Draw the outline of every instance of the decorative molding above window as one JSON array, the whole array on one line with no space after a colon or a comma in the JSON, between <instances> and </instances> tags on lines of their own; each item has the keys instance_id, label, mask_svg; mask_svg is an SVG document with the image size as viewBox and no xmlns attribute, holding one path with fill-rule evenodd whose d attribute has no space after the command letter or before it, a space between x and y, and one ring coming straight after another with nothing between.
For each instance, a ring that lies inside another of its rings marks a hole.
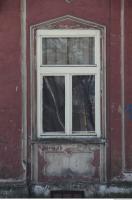
<instances>
[{"instance_id":1,"label":"decorative molding above window","mask_svg":"<svg viewBox=\"0 0 132 200\"><path fill-rule=\"evenodd\" d=\"M35 29L33 30L40 29L96 29L102 31L100 30L104 31L105 27L106 26L101 25L91 21L87 20L86 20L79 18L69 15L65 15L65 16L60 17L46 21L35 25L31 26L31 29Z\"/></svg>"},{"instance_id":2,"label":"decorative molding above window","mask_svg":"<svg viewBox=\"0 0 132 200\"><path fill-rule=\"evenodd\" d=\"M72 0L65 0L66 3L72 3L74 1Z\"/></svg>"}]
</instances>

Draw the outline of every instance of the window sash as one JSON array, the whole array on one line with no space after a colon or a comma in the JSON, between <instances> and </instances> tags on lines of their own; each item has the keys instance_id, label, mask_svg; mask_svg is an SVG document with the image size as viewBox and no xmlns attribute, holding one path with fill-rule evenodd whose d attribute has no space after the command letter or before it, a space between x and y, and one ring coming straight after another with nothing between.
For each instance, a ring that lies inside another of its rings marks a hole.
<instances>
[{"instance_id":1,"label":"window sash","mask_svg":"<svg viewBox=\"0 0 132 200\"><path fill-rule=\"evenodd\" d=\"M39 88L40 90L40 95L38 99L38 116L39 130L40 136L45 136L65 135L72 135L76 136L77 135L81 135L79 136L85 135L90 136L88 135L95 136L99 136L100 132L100 92L99 93L100 87L100 82L98 73L90 73L86 72L80 75L83 75L81 76L90 75L94 75L95 77L95 131L74 131L74 133L73 134L72 127L72 76L79 75L81 74L79 73L70 74L46 73L42 73L40 76L40 84L41 88ZM43 132L42 125L42 111L43 101L42 103L43 77L46 76L64 76L65 78L65 133L63 132Z\"/></svg>"},{"instance_id":2,"label":"window sash","mask_svg":"<svg viewBox=\"0 0 132 200\"><path fill-rule=\"evenodd\" d=\"M76 38L80 37L78 38L85 37L94 37L95 39L95 64L99 66L100 66L100 31L98 30L76 30L70 29L72 30L68 29L70 30L63 29L59 30L57 29L53 29L55 30L38 30L37 33L38 43L37 43L38 45L37 50L38 54L37 54L39 59L39 63L40 65L38 66L43 65L42 62L43 64L42 57L42 39L45 38L52 38L50 37L59 38L59 37L63 38L67 37L72 38Z\"/></svg>"},{"instance_id":3,"label":"window sash","mask_svg":"<svg viewBox=\"0 0 132 200\"><path fill-rule=\"evenodd\" d=\"M99 30L38 30L37 33L37 95L37 127L38 137L44 138L47 137L69 137L67 136L73 137L78 136L76 137L86 136L90 137L91 136L95 136L100 137L100 83L100 34ZM55 38L62 37L95 37L95 65L46 65L42 65L42 38L50 38L52 37L57 37ZM88 131L87 133L83 131L79 132L79 131L75 132L72 134L72 100L72 75L95 75L95 131L93 132ZM43 76L65 76L65 111L67 107L68 111L69 112L65 112L65 130L65 134L60 132L52 132L54 133L48 132L47 134L42 132L42 84Z\"/></svg>"}]
</instances>

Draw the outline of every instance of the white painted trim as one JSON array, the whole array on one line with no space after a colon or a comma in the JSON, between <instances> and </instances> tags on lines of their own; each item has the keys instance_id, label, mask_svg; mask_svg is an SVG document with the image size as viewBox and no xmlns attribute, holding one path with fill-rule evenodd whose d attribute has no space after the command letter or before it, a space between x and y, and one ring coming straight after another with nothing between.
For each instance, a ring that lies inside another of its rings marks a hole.
<instances>
[{"instance_id":1,"label":"white painted trim","mask_svg":"<svg viewBox=\"0 0 132 200\"><path fill-rule=\"evenodd\" d=\"M26 54L26 0L21 0L21 34L21 70L22 92L22 131L21 135L22 133L21 139L22 137L22 143L21 156L22 164L24 172L24 177L22 178L26 179L27 164L24 164L27 163L27 71ZM25 163L24 162L25 160Z\"/></svg>"},{"instance_id":2,"label":"white painted trim","mask_svg":"<svg viewBox=\"0 0 132 200\"><path fill-rule=\"evenodd\" d=\"M95 62L97 66L97 71L95 75L95 132L98 138L99 137L101 136L100 124L101 126L101 119L100 114L101 116L100 103L101 94L100 79L100 72L101 74L100 69L101 67L100 66L101 62L100 61L101 57L100 59L101 52L100 45L100 31L98 31L96 32L95 43Z\"/></svg>"},{"instance_id":3,"label":"white painted trim","mask_svg":"<svg viewBox=\"0 0 132 200\"><path fill-rule=\"evenodd\" d=\"M121 22L120 20L121 26L121 108L122 106L121 113L121 124L122 128L121 126L122 142L122 170L124 173L126 166L126 160L125 162L126 158L124 157L126 157L125 152L125 90L124 92L125 86L125 78L124 74L125 62L125 51L124 53L125 47L125 26L124 28L125 24L125 15L124 11L125 7L125 1L123 0L121 0Z\"/></svg>"},{"instance_id":4,"label":"white painted trim","mask_svg":"<svg viewBox=\"0 0 132 200\"><path fill-rule=\"evenodd\" d=\"M37 52L36 54L37 58L36 56L37 62L37 133L40 138L40 134L42 131L42 123L40 123L41 121L41 116L42 112L41 109L42 111L41 106L42 106L41 103L41 99L42 91L41 93L42 88L41 83L40 68L39 65L40 67L41 57L41 41L39 38L37 41Z\"/></svg>"},{"instance_id":5,"label":"white painted trim","mask_svg":"<svg viewBox=\"0 0 132 200\"><path fill-rule=\"evenodd\" d=\"M81 65L75 64L77 65L73 64L75 65L70 64L72 65L67 64L69 65L62 65L64 64L58 65L52 65L54 64L48 65L50 64L46 65L42 65L42 63L40 67L42 68L51 67L60 67L58 68L62 67L60 68L64 67L68 67L66 68L71 67L80 67L78 68L82 67L80 68L85 67L97 67L96 63L95 65L94 65L86 64L88 65L82 64L83 65L79 64Z\"/></svg>"},{"instance_id":6,"label":"white painted trim","mask_svg":"<svg viewBox=\"0 0 132 200\"><path fill-rule=\"evenodd\" d=\"M32 144L32 156L31 160L32 164L31 176L31 180L37 182L38 180L38 144Z\"/></svg>"},{"instance_id":7,"label":"white painted trim","mask_svg":"<svg viewBox=\"0 0 132 200\"><path fill-rule=\"evenodd\" d=\"M66 135L71 135L72 133L72 76L69 74L67 74L65 78L66 82L65 80L65 92L66 90L65 96L66 94L65 99L65 131Z\"/></svg>"},{"instance_id":8,"label":"white painted trim","mask_svg":"<svg viewBox=\"0 0 132 200\"><path fill-rule=\"evenodd\" d=\"M43 134L39 134L41 135L41 139L43 139L48 138L46 139L55 138L59 138L66 139L77 138L81 139L85 138L89 139L88 138L90 139L97 138L97 134L96 136L95 132L90 132L86 133L82 132L78 132L78 134L72 133L74 134L68 135L67 135L63 133L60 133L60 131L58 135L55 131L54 133Z\"/></svg>"},{"instance_id":9,"label":"white painted trim","mask_svg":"<svg viewBox=\"0 0 132 200\"><path fill-rule=\"evenodd\" d=\"M100 118L101 111L100 110L100 76L98 72L95 76L95 132L98 137L100 137L101 133L100 126L101 121Z\"/></svg>"},{"instance_id":10,"label":"white painted trim","mask_svg":"<svg viewBox=\"0 0 132 200\"><path fill-rule=\"evenodd\" d=\"M66 110L65 119L65 131L67 135L72 134L72 100L70 102L69 99L72 99L72 79L72 75L95 75L95 128L95 133L91 135L97 135L95 136L100 137L101 133L100 128L100 113L101 115L100 106L100 31L98 30L60 30L56 29L58 30L53 29L55 30L38 30L37 33L37 86L38 93L37 98L37 116L38 114L37 121L37 127L38 137L42 136L47 134L42 132L42 126L42 101L41 103L42 95L42 77L45 76L65 76L65 80L66 84L65 87L66 95L66 99L65 112ZM45 37L77 37L95 37L95 61L96 65L77 65L77 67L68 65L62 67L54 65L51 66L53 67L45 67L43 64L43 68L41 65L42 61L42 38ZM81 132L77 132L73 135L77 136ZM91 134L90 132L85 132L88 136ZM52 135L54 133L48 133L48 135Z\"/></svg>"},{"instance_id":11,"label":"white painted trim","mask_svg":"<svg viewBox=\"0 0 132 200\"><path fill-rule=\"evenodd\" d=\"M92 67L75 67L77 68L73 67L49 67L49 68L47 67L45 68L41 68L38 70L40 74L47 75L55 75L68 74L77 75L81 74L79 75L88 74L95 74L99 72L98 68Z\"/></svg>"},{"instance_id":12,"label":"white painted trim","mask_svg":"<svg viewBox=\"0 0 132 200\"><path fill-rule=\"evenodd\" d=\"M100 45L100 32L98 31L96 32L95 41L95 63L100 70L100 61L101 57L100 59L101 52Z\"/></svg>"},{"instance_id":13,"label":"white painted trim","mask_svg":"<svg viewBox=\"0 0 132 200\"><path fill-rule=\"evenodd\" d=\"M51 30L37 30L37 37L48 38L54 37L55 38L62 37L60 38L71 37L69 38L74 37L98 37L99 35L99 30L87 30L83 29L81 30L71 29L65 30L67 29L55 29Z\"/></svg>"},{"instance_id":14,"label":"white painted trim","mask_svg":"<svg viewBox=\"0 0 132 200\"><path fill-rule=\"evenodd\" d=\"M105 27L103 32L102 39L102 60L101 73L100 82L101 86L102 106L102 131L101 129L102 133L102 137L106 139L107 137L107 117L106 113L107 111L106 98L107 96L106 91L107 93L106 88L107 84L106 83L106 29ZM102 165L102 167L100 169L100 174L101 180L102 182L106 182L107 180L107 144L106 144L102 146L100 153L100 158Z\"/></svg>"}]
</instances>

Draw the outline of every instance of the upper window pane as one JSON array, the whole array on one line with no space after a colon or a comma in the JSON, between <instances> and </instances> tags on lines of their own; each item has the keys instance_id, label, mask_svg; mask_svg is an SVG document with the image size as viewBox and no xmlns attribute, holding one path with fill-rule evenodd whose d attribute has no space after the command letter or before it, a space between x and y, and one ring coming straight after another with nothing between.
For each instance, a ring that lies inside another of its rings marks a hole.
<instances>
[{"instance_id":1,"label":"upper window pane","mask_svg":"<svg viewBox=\"0 0 132 200\"><path fill-rule=\"evenodd\" d=\"M93 37L82 37L80 38L43 38L42 41L42 64L45 65L76 65L85 64L94 65L95 63L95 38Z\"/></svg>"}]
</instances>

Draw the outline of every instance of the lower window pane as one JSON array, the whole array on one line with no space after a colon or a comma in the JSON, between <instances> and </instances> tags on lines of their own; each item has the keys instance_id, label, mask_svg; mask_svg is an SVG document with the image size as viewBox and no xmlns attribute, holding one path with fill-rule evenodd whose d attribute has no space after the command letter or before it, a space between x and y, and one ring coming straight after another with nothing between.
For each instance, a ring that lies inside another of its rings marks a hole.
<instances>
[{"instance_id":1,"label":"lower window pane","mask_svg":"<svg viewBox=\"0 0 132 200\"><path fill-rule=\"evenodd\" d=\"M87 75L83 76L73 76L72 79L72 104L73 108L72 113L72 128L73 132L80 131L95 131L95 76L93 75Z\"/></svg>"},{"instance_id":2,"label":"lower window pane","mask_svg":"<svg viewBox=\"0 0 132 200\"><path fill-rule=\"evenodd\" d=\"M42 113L43 121L43 131L46 132L64 132L65 130L65 77L59 76L46 76L48 77L43 77L43 109Z\"/></svg>"}]
</instances>

